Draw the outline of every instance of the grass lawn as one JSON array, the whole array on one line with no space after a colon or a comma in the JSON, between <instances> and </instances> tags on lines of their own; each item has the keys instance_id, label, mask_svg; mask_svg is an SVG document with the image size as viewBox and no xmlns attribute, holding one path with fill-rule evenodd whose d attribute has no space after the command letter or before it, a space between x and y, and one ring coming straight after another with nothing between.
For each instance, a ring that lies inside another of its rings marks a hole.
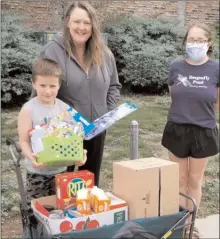
<instances>
[{"instance_id":1,"label":"grass lawn","mask_svg":"<svg viewBox=\"0 0 220 239\"><path fill-rule=\"evenodd\" d=\"M168 159L167 152L161 145L160 142L162 134L166 121L168 110L170 103L170 98L165 96L162 97L158 96L123 96L121 102L128 100L130 100L138 105L138 110L132 114L118 122L107 131L106 148L104 152L104 156L102 165L101 180L100 178L101 184L100 186L107 190L111 190L112 184L112 162L118 160L129 159L130 155L130 145L129 126L132 120L137 120L139 124L139 128L141 129L139 139L139 156L140 158L153 156ZM9 159L11 158L5 145L5 138L8 136L16 136L16 123L18 110L12 111L2 111L2 184L4 184L2 194L5 198L5 202L8 199L17 201L17 197L14 191L16 190L15 181L15 175L11 168ZM203 186L203 196L198 216L203 217L212 214L219 214L219 156L211 157L205 174L205 178ZM3 190L6 186L14 190Z\"/></svg>"}]
</instances>

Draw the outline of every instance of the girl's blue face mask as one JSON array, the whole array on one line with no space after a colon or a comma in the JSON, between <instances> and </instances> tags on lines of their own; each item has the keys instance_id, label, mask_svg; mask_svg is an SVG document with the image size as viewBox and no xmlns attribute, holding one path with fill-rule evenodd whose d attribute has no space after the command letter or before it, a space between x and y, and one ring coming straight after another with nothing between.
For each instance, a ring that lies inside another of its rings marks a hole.
<instances>
[{"instance_id":1,"label":"girl's blue face mask","mask_svg":"<svg viewBox=\"0 0 220 239\"><path fill-rule=\"evenodd\" d=\"M203 59L204 59L207 54L207 52L209 48L208 43L204 43L200 44L196 43L186 43L186 47L185 47L187 59L188 59L194 62L199 62Z\"/></svg>"}]
</instances>

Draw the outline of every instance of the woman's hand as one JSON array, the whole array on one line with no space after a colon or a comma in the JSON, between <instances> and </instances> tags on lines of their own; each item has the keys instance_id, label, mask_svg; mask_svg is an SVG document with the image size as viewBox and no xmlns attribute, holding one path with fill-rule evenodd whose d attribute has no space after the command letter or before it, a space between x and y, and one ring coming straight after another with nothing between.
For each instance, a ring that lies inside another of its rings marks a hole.
<instances>
[{"instance_id":1,"label":"woman's hand","mask_svg":"<svg viewBox=\"0 0 220 239\"><path fill-rule=\"evenodd\" d=\"M33 153L31 158L29 159L31 160L34 167L37 168L42 168L46 167L46 165L42 163L38 163L36 159L37 159L38 155L34 153Z\"/></svg>"},{"instance_id":2,"label":"woman's hand","mask_svg":"<svg viewBox=\"0 0 220 239\"><path fill-rule=\"evenodd\" d=\"M75 162L75 165L80 167L81 166L82 166L86 163L87 159L87 150L84 150L84 157L83 161L79 162Z\"/></svg>"}]
</instances>

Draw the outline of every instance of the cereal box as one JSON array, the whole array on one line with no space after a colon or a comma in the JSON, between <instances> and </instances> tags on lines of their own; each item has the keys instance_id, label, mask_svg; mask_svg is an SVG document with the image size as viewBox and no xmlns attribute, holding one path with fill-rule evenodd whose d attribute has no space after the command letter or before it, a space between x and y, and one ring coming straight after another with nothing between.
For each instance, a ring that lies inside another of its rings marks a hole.
<instances>
[{"instance_id":1,"label":"cereal box","mask_svg":"<svg viewBox=\"0 0 220 239\"><path fill-rule=\"evenodd\" d=\"M88 171L89 170L81 170L83 171L74 172L70 172L61 174L57 174L55 178L56 188L56 204L58 209L60 209L64 210L68 208L72 208L76 206L76 196L77 191L83 188L92 188L94 185L94 175L93 173Z\"/></svg>"}]
</instances>

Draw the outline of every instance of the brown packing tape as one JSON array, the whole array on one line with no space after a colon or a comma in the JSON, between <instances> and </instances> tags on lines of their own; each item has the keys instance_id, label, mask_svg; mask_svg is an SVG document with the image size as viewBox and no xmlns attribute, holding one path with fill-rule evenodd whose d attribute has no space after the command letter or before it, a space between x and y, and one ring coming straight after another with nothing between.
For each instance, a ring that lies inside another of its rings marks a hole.
<instances>
[{"instance_id":1,"label":"brown packing tape","mask_svg":"<svg viewBox=\"0 0 220 239\"><path fill-rule=\"evenodd\" d=\"M151 202L151 191L148 191L142 199L145 203L144 212L144 217L147 217L148 215L148 209L147 208L148 206Z\"/></svg>"}]
</instances>

